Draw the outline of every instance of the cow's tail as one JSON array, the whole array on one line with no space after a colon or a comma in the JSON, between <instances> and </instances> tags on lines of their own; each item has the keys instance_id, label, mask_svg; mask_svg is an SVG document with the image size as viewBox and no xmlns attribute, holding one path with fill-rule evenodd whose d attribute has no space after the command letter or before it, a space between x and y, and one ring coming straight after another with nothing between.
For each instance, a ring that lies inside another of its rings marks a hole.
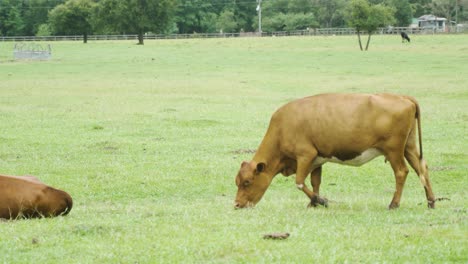
<instances>
[{"instance_id":1,"label":"cow's tail","mask_svg":"<svg viewBox=\"0 0 468 264\"><path fill-rule=\"evenodd\" d=\"M418 137L419 141L420 161L423 160L423 156L422 139L421 121L421 116L419 104L416 102L415 101L416 109L416 116L418 128Z\"/></svg>"},{"instance_id":2,"label":"cow's tail","mask_svg":"<svg viewBox=\"0 0 468 264\"><path fill-rule=\"evenodd\" d=\"M417 101L412 97L406 97L413 102L416 108L415 119L416 117L418 133L419 147L419 162L420 170L418 173L418 175L423 186L426 187L426 181L425 176L428 172L427 171L427 165L424 159L423 158L422 137L421 122L421 114L420 107Z\"/></svg>"},{"instance_id":3,"label":"cow's tail","mask_svg":"<svg viewBox=\"0 0 468 264\"><path fill-rule=\"evenodd\" d=\"M416 109L415 118L417 122L418 135L419 143L419 149L420 155L419 157L420 161L423 160L423 156L422 139L421 120L421 114L419 105L417 101L413 97L407 96L406 97L407 99L411 101L415 105Z\"/></svg>"}]
</instances>

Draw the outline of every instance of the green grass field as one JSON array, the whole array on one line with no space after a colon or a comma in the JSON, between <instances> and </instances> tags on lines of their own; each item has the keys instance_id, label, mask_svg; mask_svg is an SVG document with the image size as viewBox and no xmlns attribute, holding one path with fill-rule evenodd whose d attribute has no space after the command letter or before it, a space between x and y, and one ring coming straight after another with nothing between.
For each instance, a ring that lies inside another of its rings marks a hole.
<instances>
[{"instance_id":1,"label":"green grass field","mask_svg":"<svg viewBox=\"0 0 468 264\"><path fill-rule=\"evenodd\" d=\"M19 175L35 175L46 183L69 192L74 197L74 207L69 216L47 219L0 221L0 263L334 263L468 263L468 165L468 35L413 35L411 44L402 44L399 36L374 36L368 53L359 51L356 37L311 37L171 40L147 41L143 47L134 42L52 42L53 60L45 62L16 62L12 60L13 42L0 42L0 174ZM331 201L329 208L306 209L308 200L295 186L293 177L277 176L262 200L254 209L233 210L233 201L237 190L234 179L241 162L250 159L264 135L271 115L276 108L293 99L324 92L388 92L412 95L418 99L422 110L423 147L436 197L451 199L437 202L435 210L427 210L424 191L414 171L409 173L399 210L386 210L394 191L395 182L391 168L381 157L359 168L328 164L324 166L321 193ZM263 240L263 235L271 232L288 232L292 235L284 241Z\"/></svg>"}]
</instances>

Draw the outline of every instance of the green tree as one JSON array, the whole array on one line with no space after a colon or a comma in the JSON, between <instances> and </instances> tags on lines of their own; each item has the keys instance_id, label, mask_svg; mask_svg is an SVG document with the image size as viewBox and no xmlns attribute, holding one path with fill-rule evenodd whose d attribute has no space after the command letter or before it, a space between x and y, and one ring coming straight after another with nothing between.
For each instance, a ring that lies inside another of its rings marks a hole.
<instances>
[{"instance_id":1,"label":"green tree","mask_svg":"<svg viewBox=\"0 0 468 264\"><path fill-rule=\"evenodd\" d=\"M138 36L138 44L143 45L144 43L144 34L148 32L159 33L164 32L173 25L172 20L176 6L176 0L128 0L124 1L118 0L101 0L99 3L97 15L100 21L99 25L105 24L110 28L119 32L130 33L136 33Z\"/></svg>"},{"instance_id":2,"label":"green tree","mask_svg":"<svg viewBox=\"0 0 468 264\"><path fill-rule=\"evenodd\" d=\"M461 1L457 0L432 0L431 6L432 8L432 12L434 15L447 18L447 22L455 20L456 14L457 16L461 6Z\"/></svg>"},{"instance_id":3,"label":"green tree","mask_svg":"<svg viewBox=\"0 0 468 264\"><path fill-rule=\"evenodd\" d=\"M318 23L313 12L314 7L311 1L307 0L278 0L276 1L266 1L262 9L262 28L264 32L283 31L288 31L301 30L314 27L318 27ZM254 23L255 28L258 26L257 18Z\"/></svg>"},{"instance_id":4,"label":"green tree","mask_svg":"<svg viewBox=\"0 0 468 264\"><path fill-rule=\"evenodd\" d=\"M179 0L176 13L176 23L180 33L208 32L215 32L216 30L217 10L214 5L210 2L205 0Z\"/></svg>"},{"instance_id":5,"label":"green tree","mask_svg":"<svg viewBox=\"0 0 468 264\"><path fill-rule=\"evenodd\" d=\"M361 50L363 50L360 34L363 32L367 32L368 36L367 44L365 49L367 52L370 42L371 36L377 29L379 27L385 26L394 23L393 13L394 11L393 9L388 7L381 4L374 5L370 5L367 0L352 0L349 5L346 14L346 18L348 22L349 26L355 28L358 36L359 45Z\"/></svg>"},{"instance_id":6,"label":"green tree","mask_svg":"<svg viewBox=\"0 0 468 264\"><path fill-rule=\"evenodd\" d=\"M362 31L365 30L366 25L370 12L370 6L367 0L352 0L349 4L348 9L346 15L346 19L349 26L355 28L358 36L358 40L359 44L361 50L363 50L362 45L361 38L360 36Z\"/></svg>"},{"instance_id":7,"label":"green tree","mask_svg":"<svg viewBox=\"0 0 468 264\"><path fill-rule=\"evenodd\" d=\"M233 12L233 18L229 19L232 21L235 21L236 27L230 32L249 31L254 31L254 20L256 16L256 8L257 4L256 1L249 1L227 0L223 1L215 0L210 0L213 1L214 11L218 16L218 22L221 18L224 12L228 10Z\"/></svg>"},{"instance_id":8,"label":"green tree","mask_svg":"<svg viewBox=\"0 0 468 264\"><path fill-rule=\"evenodd\" d=\"M218 31L227 32L234 32L237 30L238 26L237 21L236 23L235 15L233 11L228 9L229 10L224 10L219 16L217 20L216 26Z\"/></svg>"},{"instance_id":9,"label":"green tree","mask_svg":"<svg viewBox=\"0 0 468 264\"><path fill-rule=\"evenodd\" d=\"M40 25L47 23L48 19L48 15L49 11L53 9L56 6L65 2L65 0L21 0L23 4L23 11L22 16L25 24L24 31L26 35L35 35L38 31Z\"/></svg>"},{"instance_id":10,"label":"green tree","mask_svg":"<svg viewBox=\"0 0 468 264\"><path fill-rule=\"evenodd\" d=\"M287 16L283 13L279 13L275 15L266 16L262 16L262 31L267 32L281 31L285 31ZM258 22L253 22L255 23L255 27L258 27Z\"/></svg>"},{"instance_id":11,"label":"green tree","mask_svg":"<svg viewBox=\"0 0 468 264\"><path fill-rule=\"evenodd\" d=\"M301 14L311 13L313 10L313 2L309 0L289 0L287 6L287 11L288 13Z\"/></svg>"},{"instance_id":12,"label":"green tree","mask_svg":"<svg viewBox=\"0 0 468 264\"><path fill-rule=\"evenodd\" d=\"M370 6L370 11L368 19L365 28L368 34L368 38L365 50L367 51L370 43L371 36L378 28L391 25L395 23L394 13L394 9L381 4Z\"/></svg>"},{"instance_id":13,"label":"green tree","mask_svg":"<svg viewBox=\"0 0 468 264\"><path fill-rule=\"evenodd\" d=\"M16 36L23 35L24 23L20 11L22 7L20 2L16 2L15 0L0 0L0 34L4 36Z\"/></svg>"},{"instance_id":14,"label":"green tree","mask_svg":"<svg viewBox=\"0 0 468 264\"><path fill-rule=\"evenodd\" d=\"M50 36L52 34L49 24L45 24L47 23L39 25L38 29L36 33L36 36Z\"/></svg>"},{"instance_id":15,"label":"green tree","mask_svg":"<svg viewBox=\"0 0 468 264\"><path fill-rule=\"evenodd\" d=\"M345 0L313 0L314 12L320 25L326 27L344 26L343 12L346 5Z\"/></svg>"},{"instance_id":16,"label":"green tree","mask_svg":"<svg viewBox=\"0 0 468 264\"><path fill-rule=\"evenodd\" d=\"M455 22L459 23L461 21L468 21L468 0L459 0L458 9L459 7L459 9L456 15L459 17L455 18L458 20Z\"/></svg>"},{"instance_id":17,"label":"green tree","mask_svg":"<svg viewBox=\"0 0 468 264\"><path fill-rule=\"evenodd\" d=\"M394 16L396 21L396 26L403 27L407 27L411 22L413 15L412 10L410 4L408 0L390 0L389 3L391 5L395 8L395 12Z\"/></svg>"},{"instance_id":18,"label":"green tree","mask_svg":"<svg viewBox=\"0 0 468 264\"><path fill-rule=\"evenodd\" d=\"M23 33L24 23L19 11L17 8L11 8L9 12L5 22L5 26L9 35L23 35Z\"/></svg>"},{"instance_id":19,"label":"green tree","mask_svg":"<svg viewBox=\"0 0 468 264\"><path fill-rule=\"evenodd\" d=\"M263 1L262 4L262 15L266 18L270 18L274 16L276 16L280 14L284 14L288 13L289 0L276 0L272 1Z\"/></svg>"},{"instance_id":20,"label":"green tree","mask_svg":"<svg viewBox=\"0 0 468 264\"><path fill-rule=\"evenodd\" d=\"M233 9L238 27L237 31L254 31L254 18L255 20L257 14L256 9L257 3L254 1L232 1L234 2Z\"/></svg>"},{"instance_id":21,"label":"green tree","mask_svg":"<svg viewBox=\"0 0 468 264\"><path fill-rule=\"evenodd\" d=\"M70 34L83 34L83 43L87 43L88 34L92 32L92 17L93 11L96 6L95 2L91 0L69 0L65 3L59 5L49 12L49 25L52 33L56 35L61 34L69 35Z\"/></svg>"},{"instance_id":22,"label":"green tree","mask_svg":"<svg viewBox=\"0 0 468 264\"><path fill-rule=\"evenodd\" d=\"M423 15L431 13L431 8L430 3L433 1L431 0L409 0L413 15L413 16L418 17L422 16Z\"/></svg>"},{"instance_id":23,"label":"green tree","mask_svg":"<svg viewBox=\"0 0 468 264\"><path fill-rule=\"evenodd\" d=\"M286 16L285 26L285 30L288 31L301 30L305 30L309 28L314 28L318 27L318 23L315 19L315 17L313 13L288 13Z\"/></svg>"}]
</instances>

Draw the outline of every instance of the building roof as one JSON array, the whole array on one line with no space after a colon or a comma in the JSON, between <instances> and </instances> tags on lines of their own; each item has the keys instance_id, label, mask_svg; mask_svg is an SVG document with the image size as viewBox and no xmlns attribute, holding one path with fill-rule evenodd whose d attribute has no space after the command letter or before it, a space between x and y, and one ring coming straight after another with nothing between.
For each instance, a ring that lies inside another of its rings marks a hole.
<instances>
[{"instance_id":1,"label":"building roof","mask_svg":"<svg viewBox=\"0 0 468 264\"><path fill-rule=\"evenodd\" d=\"M433 15L428 14L430 15L424 15L418 18L418 21L446 21L447 19L442 17L438 17Z\"/></svg>"}]
</instances>

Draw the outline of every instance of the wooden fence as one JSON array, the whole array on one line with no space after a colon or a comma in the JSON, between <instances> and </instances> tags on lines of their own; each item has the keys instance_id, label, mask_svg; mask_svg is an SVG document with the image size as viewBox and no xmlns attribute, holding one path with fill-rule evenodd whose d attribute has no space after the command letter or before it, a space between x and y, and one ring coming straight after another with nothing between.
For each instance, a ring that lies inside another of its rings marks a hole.
<instances>
[{"instance_id":1,"label":"wooden fence","mask_svg":"<svg viewBox=\"0 0 468 264\"><path fill-rule=\"evenodd\" d=\"M167 39L182 39L205 38L226 38L249 37L296 36L317 36L324 35L328 36L347 35L352 35L356 34L356 30L352 28L319 28L315 29L305 30L286 32L263 32L260 34L256 32L226 33L204 33L182 34L148 34L144 36L144 40ZM468 33L468 25L461 27L455 27L440 31L434 28L422 28L400 27L393 27L381 28L377 30L376 34L400 34L400 32L404 31L410 34L436 34L459 33ZM74 35L72 36L0 36L0 41L83 41L83 35ZM137 35L88 35L88 41L117 40L137 40Z\"/></svg>"}]
</instances>

